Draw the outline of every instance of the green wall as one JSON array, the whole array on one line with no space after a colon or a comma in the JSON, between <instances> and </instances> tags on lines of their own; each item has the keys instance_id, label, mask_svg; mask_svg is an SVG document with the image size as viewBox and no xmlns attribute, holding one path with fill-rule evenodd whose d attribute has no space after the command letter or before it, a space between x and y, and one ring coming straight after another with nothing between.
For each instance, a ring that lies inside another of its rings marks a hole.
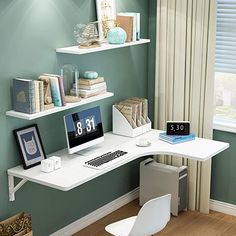
<instances>
[{"instance_id":1,"label":"green wall","mask_svg":"<svg viewBox=\"0 0 236 236\"><path fill-rule=\"evenodd\" d=\"M36 236L48 235L126 193L138 186L138 163L141 159L128 164L91 181L68 192L59 191L41 185L28 182L16 193L16 200L9 203L8 194L7 169L20 164L20 159L12 133L14 129L37 123L39 128L45 150L47 154L66 147L63 120L63 115L81 109L97 105L101 105L102 117L105 131L111 130L111 105L115 102L131 96L147 96L148 80L147 76L151 70L148 64L148 45L143 45L85 55L81 56L56 54L55 48L74 45L73 28L77 23L84 23L96 20L95 0L31 0L0 0L0 7L0 100L0 128L1 132L0 151L0 221L22 211L32 213L34 234ZM12 109L11 100L11 89L12 78L18 77L31 78L36 78L42 73L59 73L61 66L67 63L73 63L79 66L80 71L95 70L106 79L108 90L114 92L114 97L85 106L37 119L33 121L28 121L4 116L6 111ZM144 38L148 37L149 9L149 1L137 0L127 0L125 1L117 1L117 11L135 11L141 13L141 36Z\"/></svg>"},{"instance_id":2,"label":"green wall","mask_svg":"<svg viewBox=\"0 0 236 236\"><path fill-rule=\"evenodd\" d=\"M212 164L212 169L211 190L211 199L229 203L236 205L236 163L235 157L236 153L236 134L234 133L219 131L214 131L214 140L222 141L230 143L230 148L226 150L217 156L213 157Z\"/></svg>"}]
</instances>

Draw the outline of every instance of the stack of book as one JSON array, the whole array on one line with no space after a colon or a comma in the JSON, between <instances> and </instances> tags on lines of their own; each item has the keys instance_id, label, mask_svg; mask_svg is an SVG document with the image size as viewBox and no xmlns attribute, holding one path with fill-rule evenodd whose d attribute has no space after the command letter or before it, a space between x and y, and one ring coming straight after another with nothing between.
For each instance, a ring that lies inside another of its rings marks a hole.
<instances>
[{"instance_id":1,"label":"stack of book","mask_svg":"<svg viewBox=\"0 0 236 236\"><path fill-rule=\"evenodd\" d=\"M39 80L28 79L18 78L13 79L13 109L16 111L31 114L46 110L54 107L55 106L62 106L66 105L65 98L63 83L63 79L60 75L44 74L39 76Z\"/></svg>"},{"instance_id":2,"label":"stack of book","mask_svg":"<svg viewBox=\"0 0 236 236\"><path fill-rule=\"evenodd\" d=\"M20 78L16 78L14 79L13 80L13 109L16 111L30 114L42 111L44 110L44 86L42 81L27 79Z\"/></svg>"},{"instance_id":3,"label":"stack of book","mask_svg":"<svg viewBox=\"0 0 236 236\"><path fill-rule=\"evenodd\" d=\"M82 78L78 79L78 92L80 97L85 98L91 97L94 96L108 92L107 91L107 86L105 80L104 82L104 77L98 77L94 79L92 79ZM76 93L75 84L74 84L72 89L71 89L70 93L73 97Z\"/></svg>"},{"instance_id":4,"label":"stack of book","mask_svg":"<svg viewBox=\"0 0 236 236\"><path fill-rule=\"evenodd\" d=\"M126 31L127 37L126 42L128 42L140 40L140 13L132 12L122 12L117 14L116 22L118 26L122 28Z\"/></svg>"},{"instance_id":5,"label":"stack of book","mask_svg":"<svg viewBox=\"0 0 236 236\"><path fill-rule=\"evenodd\" d=\"M166 132L164 132L159 134L159 139L169 143L171 144L175 144L185 142L190 141L195 139L195 134L193 133L188 134L190 135L167 135Z\"/></svg>"}]
</instances>

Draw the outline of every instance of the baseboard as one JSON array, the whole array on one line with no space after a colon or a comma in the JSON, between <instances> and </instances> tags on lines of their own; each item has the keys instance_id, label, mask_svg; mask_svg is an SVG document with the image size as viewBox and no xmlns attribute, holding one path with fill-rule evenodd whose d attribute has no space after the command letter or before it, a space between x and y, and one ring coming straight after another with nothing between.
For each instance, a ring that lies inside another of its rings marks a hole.
<instances>
[{"instance_id":1,"label":"baseboard","mask_svg":"<svg viewBox=\"0 0 236 236\"><path fill-rule=\"evenodd\" d=\"M100 208L85 216L81 218L67 226L52 234L49 236L70 236L75 233L81 230L91 224L97 221L107 215L123 206L137 198L138 198L139 194L139 188L137 188L132 191L109 203Z\"/></svg>"},{"instance_id":2,"label":"baseboard","mask_svg":"<svg viewBox=\"0 0 236 236\"><path fill-rule=\"evenodd\" d=\"M219 212L230 215L236 216L236 205L231 204L210 199L210 210L218 211Z\"/></svg>"}]
</instances>

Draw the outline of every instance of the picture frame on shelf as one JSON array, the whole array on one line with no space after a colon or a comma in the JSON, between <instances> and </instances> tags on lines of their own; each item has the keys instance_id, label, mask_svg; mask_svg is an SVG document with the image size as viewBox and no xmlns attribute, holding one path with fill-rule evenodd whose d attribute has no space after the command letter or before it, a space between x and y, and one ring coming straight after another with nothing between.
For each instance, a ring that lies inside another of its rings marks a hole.
<instances>
[{"instance_id":1,"label":"picture frame on shelf","mask_svg":"<svg viewBox=\"0 0 236 236\"><path fill-rule=\"evenodd\" d=\"M115 27L116 15L116 4L115 0L96 0L97 19L99 21L98 28L99 32L99 36L100 40L103 40L107 38L107 34L110 29Z\"/></svg>"},{"instance_id":2,"label":"picture frame on shelf","mask_svg":"<svg viewBox=\"0 0 236 236\"><path fill-rule=\"evenodd\" d=\"M13 131L20 154L22 161L23 167L24 169L28 169L32 167L40 164L42 160L46 158L45 152L42 143L37 124L32 125L14 130Z\"/></svg>"}]
</instances>

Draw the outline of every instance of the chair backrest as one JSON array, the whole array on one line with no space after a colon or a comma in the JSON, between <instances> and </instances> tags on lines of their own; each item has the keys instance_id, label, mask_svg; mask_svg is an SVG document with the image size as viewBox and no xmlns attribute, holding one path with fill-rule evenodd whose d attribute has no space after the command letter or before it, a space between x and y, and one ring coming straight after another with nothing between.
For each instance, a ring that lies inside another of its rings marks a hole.
<instances>
[{"instance_id":1,"label":"chair backrest","mask_svg":"<svg viewBox=\"0 0 236 236\"><path fill-rule=\"evenodd\" d=\"M129 236L149 236L158 232L162 230L166 225L170 219L171 194L168 194L151 200L145 203L138 213L136 220L130 232Z\"/></svg>"}]
</instances>

